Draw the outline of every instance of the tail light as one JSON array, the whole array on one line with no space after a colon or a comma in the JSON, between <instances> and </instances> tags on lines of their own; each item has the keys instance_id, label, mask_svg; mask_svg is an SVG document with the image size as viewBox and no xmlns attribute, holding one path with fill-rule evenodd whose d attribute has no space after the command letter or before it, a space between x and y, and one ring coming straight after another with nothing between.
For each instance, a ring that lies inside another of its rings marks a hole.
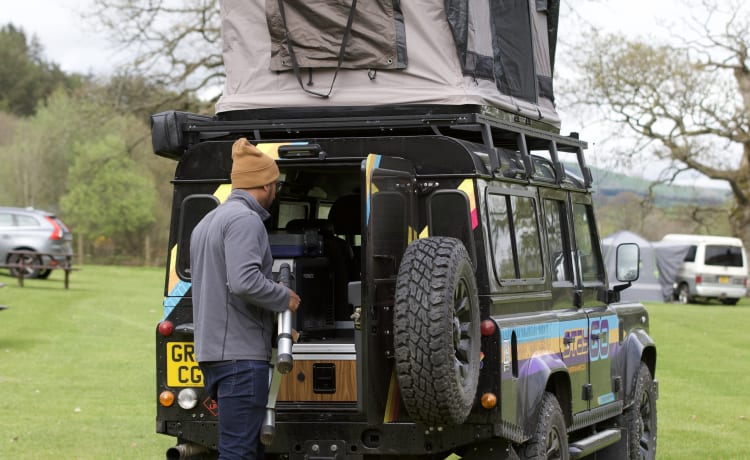
<instances>
[{"instance_id":1,"label":"tail light","mask_svg":"<svg viewBox=\"0 0 750 460\"><path fill-rule=\"evenodd\" d=\"M53 231L49 238L51 240L58 240L62 239L63 235L63 230L54 218L49 216L45 216L45 218L53 227Z\"/></svg>"},{"instance_id":2,"label":"tail light","mask_svg":"<svg viewBox=\"0 0 750 460\"><path fill-rule=\"evenodd\" d=\"M702 282L702 277L701 275L697 275L695 279L696 283L697 284L701 284Z\"/></svg>"}]
</instances>

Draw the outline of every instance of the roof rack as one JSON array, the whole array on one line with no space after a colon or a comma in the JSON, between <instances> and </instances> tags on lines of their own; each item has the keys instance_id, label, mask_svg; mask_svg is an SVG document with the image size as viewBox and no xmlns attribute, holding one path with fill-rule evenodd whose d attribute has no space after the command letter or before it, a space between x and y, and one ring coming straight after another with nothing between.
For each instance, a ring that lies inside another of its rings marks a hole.
<instances>
[{"instance_id":1,"label":"roof rack","mask_svg":"<svg viewBox=\"0 0 750 460\"><path fill-rule=\"evenodd\" d=\"M567 172L558 152L573 153L586 188L591 187L592 175L585 162L583 151L587 146L575 133L565 136L530 126L522 119L510 121L489 110L477 110L477 106L441 106L441 110L417 111L371 111L355 110L350 114L341 110L325 112L316 116L303 116L308 111L292 110L267 110L250 119L226 119L173 111L152 115L152 140L156 154L177 160L190 145L209 140L229 139L245 136L254 141L338 137L350 137L355 132L357 137L403 136L428 134L448 136L485 145L489 154L490 168L493 174L501 174L501 160L497 148L518 152L522 167L515 172L524 179L531 179L535 170L530 151L547 151L554 166L557 183L561 185ZM471 110L451 113L447 108ZM256 118L263 114L271 118Z\"/></svg>"}]
</instances>

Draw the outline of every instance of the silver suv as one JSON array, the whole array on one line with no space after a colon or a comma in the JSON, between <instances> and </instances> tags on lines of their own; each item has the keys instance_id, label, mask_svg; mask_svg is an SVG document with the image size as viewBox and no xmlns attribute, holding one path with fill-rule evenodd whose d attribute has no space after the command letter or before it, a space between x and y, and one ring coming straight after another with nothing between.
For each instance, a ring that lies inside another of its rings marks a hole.
<instances>
[{"instance_id":1,"label":"silver suv","mask_svg":"<svg viewBox=\"0 0 750 460\"><path fill-rule=\"evenodd\" d=\"M72 234L66 225L52 213L31 208L0 207L0 263L13 263L23 258L28 262L39 262L52 265L64 261L66 255L72 254ZM25 278L48 278L51 269L26 269ZM29 254L25 255L9 254L10 251L28 250L45 256ZM11 267L11 275L18 276L17 269Z\"/></svg>"}]
</instances>

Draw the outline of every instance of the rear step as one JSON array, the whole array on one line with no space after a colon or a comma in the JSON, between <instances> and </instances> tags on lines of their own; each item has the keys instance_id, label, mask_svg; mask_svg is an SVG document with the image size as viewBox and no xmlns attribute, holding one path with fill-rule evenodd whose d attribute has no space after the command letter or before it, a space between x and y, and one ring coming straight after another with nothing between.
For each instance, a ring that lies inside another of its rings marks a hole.
<instances>
[{"instance_id":1,"label":"rear step","mask_svg":"<svg viewBox=\"0 0 750 460\"><path fill-rule=\"evenodd\" d=\"M570 459L576 459L584 457L620 441L621 437L621 429L607 429L591 436L577 441L569 446L569 451Z\"/></svg>"}]
</instances>

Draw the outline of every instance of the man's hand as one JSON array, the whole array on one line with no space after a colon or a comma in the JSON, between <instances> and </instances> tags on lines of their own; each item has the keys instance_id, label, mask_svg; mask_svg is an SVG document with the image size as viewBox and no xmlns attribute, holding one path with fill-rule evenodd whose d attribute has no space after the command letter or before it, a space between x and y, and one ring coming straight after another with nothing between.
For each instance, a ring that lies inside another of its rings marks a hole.
<instances>
[{"instance_id":1,"label":"man's hand","mask_svg":"<svg viewBox=\"0 0 750 460\"><path fill-rule=\"evenodd\" d=\"M294 313L296 312L300 304L301 300L299 296L290 288L289 289L289 294L290 292L289 298L288 309Z\"/></svg>"}]
</instances>

